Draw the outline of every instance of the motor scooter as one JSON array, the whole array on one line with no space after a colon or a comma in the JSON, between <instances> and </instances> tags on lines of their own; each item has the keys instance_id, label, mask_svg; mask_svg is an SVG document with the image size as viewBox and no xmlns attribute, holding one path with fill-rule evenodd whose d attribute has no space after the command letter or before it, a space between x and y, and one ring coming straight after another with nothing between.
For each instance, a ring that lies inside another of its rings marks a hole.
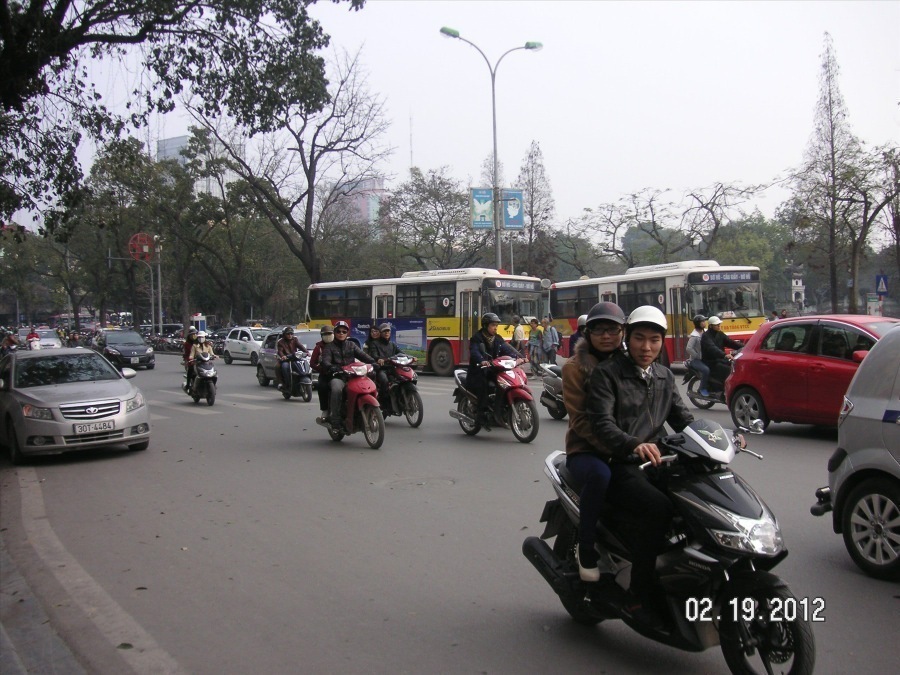
<instances>
[{"instance_id":1,"label":"motor scooter","mask_svg":"<svg viewBox=\"0 0 900 675\"><path fill-rule=\"evenodd\" d=\"M285 400L289 400L292 397L300 397L305 403L312 399L312 372L310 364L310 356L306 351L298 350L283 359L289 362L288 379L282 383L280 390ZM282 366L279 361L278 367Z\"/></svg>"},{"instance_id":2,"label":"motor scooter","mask_svg":"<svg viewBox=\"0 0 900 675\"><path fill-rule=\"evenodd\" d=\"M686 365L685 374L681 384L686 385L686 395L693 405L700 409L708 409L717 404L726 405L724 390L725 386L724 380L719 379L711 373L708 382L708 395L704 396L700 391L701 374L690 365L690 360ZM739 355L739 350L735 350L731 354Z\"/></svg>"},{"instance_id":3,"label":"motor scooter","mask_svg":"<svg viewBox=\"0 0 900 675\"><path fill-rule=\"evenodd\" d=\"M411 366L415 363L416 359L400 352L387 360L382 367L388 376L387 400L383 401L379 399L382 406L382 412L385 417L392 416L405 416L408 423L411 427L415 428L421 425L424 415L423 402L420 394L417 389L417 374Z\"/></svg>"},{"instance_id":4,"label":"motor scooter","mask_svg":"<svg viewBox=\"0 0 900 675\"><path fill-rule=\"evenodd\" d=\"M777 519L755 491L728 466L741 450L762 460L762 456L740 447L744 440L710 420L697 420L681 432L658 440L664 463L654 469L657 486L669 496L676 512L656 564L664 626L651 626L632 617L625 589L630 581L631 555L627 545L628 536L638 525L627 514L606 508L598 522L599 582L585 582L580 579L577 558L580 487L567 471L565 453L557 451L545 458L545 471L557 498L546 503L540 520L547 525L541 537L527 537L522 551L558 595L564 608L578 624L591 625L618 618L647 638L686 651L701 651L719 645L731 673L776 672L794 675L813 673L815 649L811 623L826 620L823 598L797 600L784 581L770 572L788 555ZM755 421L751 433L762 433L762 424ZM552 550L544 540L555 537Z\"/></svg>"},{"instance_id":5,"label":"motor scooter","mask_svg":"<svg viewBox=\"0 0 900 675\"><path fill-rule=\"evenodd\" d=\"M374 372L373 365L356 361L348 365L342 366L333 376L344 379L345 383L341 404L341 417L343 421L339 427L331 426L329 414L316 418L316 423L326 428L333 441L339 442L347 435L362 431L369 446L375 450L383 445L385 424L377 397L377 388L370 376Z\"/></svg>"},{"instance_id":6,"label":"motor scooter","mask_svg":"<svg viewBox=\"0 0 900 675\"><path fill-rule=\"evenodd\" d=\"M466 371L461 369L454 370L454 377L457 385L453 393L456 409L449 412L450 416L458 420L463 432L474 437L484 426L482 420L487 420L490 426L509 428L518 441L524 443L531 442L537 436L539 429L539 419L535 402L528 386L527 375L518 365L516 359L506 356L502 356L494 359L485 368L494 376L488 378L487 409L482 411L483 417L479 415L478 394L466 388Z\"/></svg>"},{"instance_id":7,"label":"motor scooter","mask_svg":"<svg viewBox=\"0 0 900 675\"><path fill-rule=\"evenodd\" d=\"M185 383L182 387L195 403L199 403L201 398L205 399L209 407L215 403L217 388L217 373L213 363L216 356L201 352L198 357L188 362L194 373L188 388L187 383L187 375L184 376Z\"/></svg>"},{"instance_id":8,"label":"motor scooter","mask_svg":"<svg viewBox=\"0 0 900 675\"><path fill-rule=\"evenodd\" d=\"M559 365L541 364L543 390L539 399L542 405L544 405L553 419L560 420L564 418L567 414L563 399L563 391L561 373L562 369Z\"/></svg>"}]
</instances>

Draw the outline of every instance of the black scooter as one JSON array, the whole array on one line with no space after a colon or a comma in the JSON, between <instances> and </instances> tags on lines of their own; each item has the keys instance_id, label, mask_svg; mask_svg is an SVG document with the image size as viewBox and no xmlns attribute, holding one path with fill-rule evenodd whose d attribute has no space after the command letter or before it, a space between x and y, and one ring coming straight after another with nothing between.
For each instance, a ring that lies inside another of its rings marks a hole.
<instances>
[{"instance_id":1,"label":"black scooter","mask_svg":"<svg viewBox=\"0 0 900 675\"><path fill-rule=\"evenodd\" d=\"M700 409L708 409L717 404L726 405L724 390L724 381L717 379L711 373L708 382L707 397L700 393L700 387L701 377L699 372L692 368L688 362L682 384L686 385L686 395L693 405Z\"/></svg>"},{"instance_id":2,"label":"black scooter","mask_svg":"<svg viewBox=\"0 0 900 675\"><path fill-rule=\"evenodd\" d=\"M542 405L546 407L551 417L556 420L562 420L567 414L567 410L564 405L561 372L561 367L557 365L541 364L543 390L539 399Z\"/></svg>"},{"instance_id":3,"label":"black scooter","mask_svg":"<svg viewBox=\"0 0 900 675\"><path fill-rule=\"evenodd\" d=\"M305 403L312 399L312 370L310 364L310 356L306 351L298 350L284 358L289 362L288 378L281 386L280 390L285 400L288 400L292 397L300 397ZM281 367L280 361L277 367Z\"/></svg>"},{"instance_id":4,"label":"black scooter","mask_svg":"<svg viewBox=\"0 0 900 675\"><path fill-rule=\"evenodd\" d=\"M543 536L526 538L522 552L556 592L568 613L579 623L592 626L608 619L620 619L646 637L685 651L700 651L719 645L732 673L754 673L759 662L763 673L811 674L816 657L811 622L825 621L824 600L817 598L798 600L780 578L769 572L788 555L775 516L749 485L727 467L738 451L735 437L713 421L697 420L681 433L665 437L658 442L665 463L654 471L677 510L663 551L657 559L657 573L664 593L666 626L654 628L633 620L627 611L626 578L630 576L630 555L622 535L630 527L626 514L603 513L598 523L599 583L582 582L575 557L579 517L579 490L566 469L565 453L555 452L545 459L545 471L558 498L546 504L540 521L547 523ZM552 550L544 540L555 537ZM761 434L761 424L751 432Z\"/></svg>"}]
</instances>

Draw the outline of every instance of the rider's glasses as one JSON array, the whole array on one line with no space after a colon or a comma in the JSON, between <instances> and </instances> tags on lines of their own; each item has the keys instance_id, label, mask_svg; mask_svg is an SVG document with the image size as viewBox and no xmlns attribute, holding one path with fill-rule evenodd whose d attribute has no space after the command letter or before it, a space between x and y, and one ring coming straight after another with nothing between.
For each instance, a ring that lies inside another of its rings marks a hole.
<instances>
[{"instance_id":1,"label":"rider's glasses","mask_svg":"<svg viewBox=\"0 0 900 675\"><path fill-rule=\"evenodd\" d=\"M334 330L334 333L339 334L347 334L349 331L346 329L342 328L338 328Z\"/></svg>"},{"instance_id":2,"label":"rider's glasses","mask_svg":"<svg viewBox=\"0 0 900 675\"><path fill-rule=\"evenodd\" d=\"M590 329L590 333L596 335L601 336L605 335L610 336L614 336L622 332L622 328L618 326L613 326L609 327L594 327Z\"/></svg>"}]
</instances>

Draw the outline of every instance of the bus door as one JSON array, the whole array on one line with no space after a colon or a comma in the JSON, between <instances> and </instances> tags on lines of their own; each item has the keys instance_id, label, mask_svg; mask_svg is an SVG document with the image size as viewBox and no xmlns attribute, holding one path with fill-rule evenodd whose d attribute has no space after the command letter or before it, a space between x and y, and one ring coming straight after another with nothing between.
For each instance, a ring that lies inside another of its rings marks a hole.
<instances>
[{"instance_id":1,"label":"bus door","mask_svg":"<svg viewBox=\"0 0 900 675\"><path fill-rule=\"evenodd\" d=\"M459 346L459 364L466 365L469 361L469 340L474 335L477 330L477 325L480 319L479 293L476 291L460 291L459 304L460 335Z\"/></svg>"},{"instance_id":2,"label":"bus door","mask_svg":"<svg viewBox=\"0 0 900 675\"><path fill-rule=\"evenodd\" d=\"M394 296L389 293L377 292L375 296L375 318L377 321L390 320L394 319Z\"/></svg>"},{"instance_id":3,"label":"bus door","mask_svg":"<svg viewBox=\"0 0 900 675\"><path fill-rule=\"evenodd\" d=\"M671 327L672 347L670 353L670 363L683 362L686 357L686 346L689 334L693 328L692 322L685 316L686 308L684 300L684 287L671 287L669 291L669 305L671 317Z\"/></svg>"}]
</instances>

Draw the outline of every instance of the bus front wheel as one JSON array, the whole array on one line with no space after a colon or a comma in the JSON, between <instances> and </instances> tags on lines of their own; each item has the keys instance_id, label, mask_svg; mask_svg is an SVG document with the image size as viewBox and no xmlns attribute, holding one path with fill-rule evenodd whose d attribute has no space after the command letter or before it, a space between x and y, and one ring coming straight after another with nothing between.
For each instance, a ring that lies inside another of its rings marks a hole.
<instances>
[{"instance_id":1,"label":"bus front wheel","mask_svg":"<svg viewBox=\"0 0 900 675\"><path fill-rule=\"evenodd\" d=\"M455 364L452 349L447 342L442 342L432 348L429 360L429 364L431 368L437 375L444 376L448 376L452 375Z\"/></svg>"}]
</instances>

